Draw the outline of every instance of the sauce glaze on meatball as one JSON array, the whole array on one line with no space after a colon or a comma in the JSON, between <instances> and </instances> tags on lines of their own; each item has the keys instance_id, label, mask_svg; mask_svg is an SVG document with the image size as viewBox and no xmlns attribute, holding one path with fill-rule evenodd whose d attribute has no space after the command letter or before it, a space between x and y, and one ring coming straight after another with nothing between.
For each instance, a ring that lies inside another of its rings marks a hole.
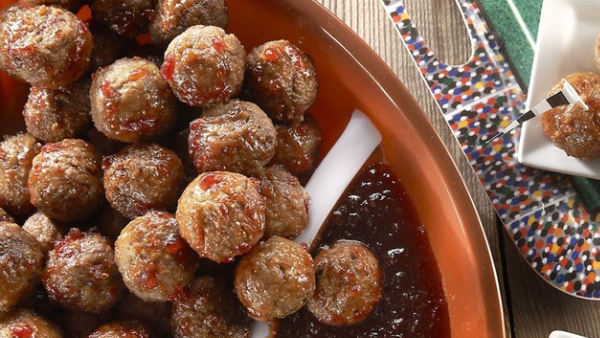
<instances>
[{"instance_id":1,"label":"sauce glaze on meatball","mask_svg":"<svg viewBox=\"0 0 600 338\"><path fill-rule=\"evenodd\" d=\"M140 58L124 58L118 60L110 66L98 70L94 75L90 92L91 110L92 118L97 129L110 138L124 142L136 142L149 139L167 133L174 125L176 114L175 99L168 85L161 76L157 66L150 61Z\"/></svg>"},{"instance_id":2,"label":"sauce glaze on meatball","mask_svg":"<svg viewBox=\"0 0 600 338\"><path fill-rule=\"evenodd\" d=\"M283 318L295 312L304 306L313 295L315 288L315 273L313 259L303 246L285 238L274 236L257 246L248 254L243 256L235 271L235 290L239 300L247 310L249 316L259 321L267 321L277 318Z\"/></svg>"},{"instance_id":3,"label":"sauce glaze on meatball","mask_svg":"<svg viewBox=\"0 0 600 338\"><path fill-rule=\"evenodd\" d=\"M356 324L364 320L379 302L382 294L382 272L378 261L368 248L358 242L340 241L330 248L322 249L315 258L317 286L314 296L308 303L308 309L323 323L336 326Z\"/></svg>"},{"instance_id":4,"label":"sauce glaze on meatball","mask_svg":"<svg viewBox=\"0 0 600 338\"><path fill-rule=\"evenodd\" d=\"M189 184L179 199L176 216L180 234L200 256L218 262L231 262L238 256L250 251L263 235L265 226L265 200L258 192L258 184L255 180L236 173L216 171L201 174Z\"/></svg>"},{"instance_id":5,"label":"sauce glaze on meatball","mask_svg":"<svg viewBox=\"0 0 600 338\"><path fill-rule=\"evenodd\" d=\"M56 143L49 143L43 146L41 152L34 158L28 184L31 195L31 203L53 220L64 222L84 220L93 215L103 202L102 172L101 168L100 157L92 145L82 140L76 139L66 139Z\"/></svg>"},{"instance_id":6,"label":"sauce glaze on meatball","mask_svg":"<svg viewBox=\"0 0 600 338\"><path fill-rule=\"evenodd\" d=\"M198 258L196 254L180 236L178 226L174 216L165 212L151 211L133 220L124 228L115 243L115 260L127 288L142 300L152 302L163 302L172 301L177 294L191 281L198 266Z\"/></svg>"},{"instance_id":7,"label":"sauce glaze on meatball","mask_svg":"<svg viewBox=\"0 0 600 338\"><path fill-rule=\"evenodd\" d=\"M36 239L16 224L8 222L0 222L0 272L0 291L0 313L8 311L18 303L22 298L26 296L38 285L43 266L43 256L41 246Z\"/></svg>"},{"instance_id":8,"label":"sauce glaze on meatball","mask_svg":"<svg viewBox=\"0 0 600 338\"><path fill-rule=\"evenodd\" d=\"M114 255L112 246L108 240L97 233L89 231L85 233L74 227L64 238L56 242L54 249L49 252L47 264L42 275L42 281L50 299L66 309L98 313L111 309L119 300L124 289L124 285L114 260Z\"/></svg>"},{"instance_id":9,"label":"sauce glaze on meatball","mask_svg":"<svg viewBox=\"0 0 600 338\"><path fill-rule=\"evenodd\" d=\"M51 88L59 88L78 79L86 72L89 66L91 52L93 44L91 35L86 25L72 13L62 8L51 6L39 6L28 8L15 6L9 8L0 14L0 68L4 70L10 75L15 76L35 86Z\"/></svg>"},{"instance_id":10,"label":"sauce glaze on meatball","mask_svg":"<svg viewBox=\"0 0 600 338\"><path fill-rule=\"evenodd\" d=\"M164 62L161 68L162 75L168 82L176 96L183 102L191 106L202 107L226 102L230 98L237 96L241 89L243 80L246 54L241 42L233 34L228 34L220 27L198 25L190 27L172 41L166 50Z\"/></svg>"}]
</instances>

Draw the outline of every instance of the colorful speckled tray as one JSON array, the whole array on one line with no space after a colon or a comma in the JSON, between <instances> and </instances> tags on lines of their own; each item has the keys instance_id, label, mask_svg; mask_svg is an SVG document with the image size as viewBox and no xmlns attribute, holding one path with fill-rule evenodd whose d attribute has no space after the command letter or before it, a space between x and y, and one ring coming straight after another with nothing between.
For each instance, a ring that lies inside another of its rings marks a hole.
<instances>
[{"instance_id":1,"label":"colorful speckled tray","mask_svg":"<svg viewBox=\"0 0 600 338\"><path fill-rule=\"evenodd\" d=\"M417 30L401 2L396 0L382 0L386 10L419 69L467 158L484 186L499 216L523 257L542 278L557 288L571 295L588 299L600 300L600 215L591 215L587 213L572 186L567 176L525 167L516 161L516 148L520 135L519 128L487 145L484 142L500 128L504 128L524 110L526 98L492 33L474 0L455 0L466 22L474 49L473 56L465 65L451 66L438 59Z\"/></svg>"}]
</instances>

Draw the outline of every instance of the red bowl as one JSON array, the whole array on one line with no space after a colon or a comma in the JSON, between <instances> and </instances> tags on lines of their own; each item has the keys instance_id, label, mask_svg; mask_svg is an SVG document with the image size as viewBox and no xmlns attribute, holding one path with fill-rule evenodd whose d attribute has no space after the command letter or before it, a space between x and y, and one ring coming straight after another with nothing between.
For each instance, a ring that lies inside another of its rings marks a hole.
<instances>
[{"instance_id":1,"label":"red bowl","mask_svg":"<svg viewBox=\"0 0 600 338\"><path fill-rule=\"evenodd\" d=\"M227 0L230 16L230 31L238 36L248 50L268 40L285 38L298 45L314 59L319 77L320 88L317 100L311 111L323 129L323 154L327 151L342 132L354 109L359 109L366 113L381 131L383 138L382 146L385 159L406 187L427 230L429 239L440 269L449 309L452 338L499 338L505 336L503 315L497 281L488 246L472 201L449 154L418 104L392 71L361 38L336 17L316 2L291 0ZM0 133L8 134L24 128L21 112L27 87L12 80L4 74L0 74L0 105L3 109L0 115ZM0 6L4 7L14 1L0 0Z\"/></svg>"}]
</instances>

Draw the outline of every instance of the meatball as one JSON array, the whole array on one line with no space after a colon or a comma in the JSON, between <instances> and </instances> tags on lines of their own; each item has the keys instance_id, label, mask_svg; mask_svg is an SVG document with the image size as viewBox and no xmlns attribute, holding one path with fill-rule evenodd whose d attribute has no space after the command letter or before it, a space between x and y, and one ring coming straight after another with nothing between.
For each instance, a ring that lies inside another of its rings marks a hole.
<instances>
[{"instance_id":1,"label":"meatball","mask_svg":"<svg viewBox=\"0 0 600 338\"><path fill-rule=\"evenodd\" d=\"M85 73L89 66L89 61L93 43L91 35L86 25L72 13L62 8L50 6L39 6L28 8L13 6L0 15L0 68L9 74L18 77L34 86L53 88L58 88L76 80Z\"/></svg>"},{"instance_id":2,"label":"meatball","mask_svg":"<svg viewBox=\"0 0 600 338\"><path fill-rule=\"evenodd\" d=\"M79 11L85 4L87 0L20 0L20 3L25 6L31 6L48 5L48 6L52 5L61 7L75 13Z\"/></svg>"},{"instance_id":3,"label":"meatball","mask_svg":"<svg viewBox=\"0 0 600 338\"><path fill-rule=\"evenodd\" d=\"M56 242L54 249L49 252L47 263L42 276L42 281L46 291L52 301L67 309L98 313L108 310L118 301L124 288L123 282L116 266L112 247L108 240L95 232L82 232L74 227L64 238Z\"/></svg>"},{"instance_id":4,"label":"meatball","mask_svg":"<svg viewBox=\"0 0 600 338\"><path fill-rule=\"evenodd\" d=\"M244 88L245 95L260 106L269 116L275 120L283 122L302 121L305 112L312 106L316 98L318 85L316 72L312 60L296 46L285 40L269 41L255 48L248 54Z\"/></svg>"},{"instance_id":5,"label":"meatball","mask_svg":"<svg viewBox=\"0 0 600 338\"><path fill-rule=\"evenodd\" d=\"M304 184L306 183L316 168L318 163L321 143L321 132L317 123L310 115L306 115L304 121L294 123L290 125L276 125L277 137L275 153L273 158L270 164L281 164Z\"/></svg>"},{"instance_id":6,"label":"meatball","mask_svg":"<svg viewBox=\"0 0 600 338\"><path fill-rule=\"evenodd\" d=\"M278 236L292 239L296 237L305 229L308 224L308 208L310 200L309 194L303 188L297 178L288 172L280 166L267 167L258 177L261 181L259 191L266 199L266 228L265 232L267 236Z\"/></svg>"},{"instance_id":7,"label":"meatball","mask_svg":"<svg viewBox=\"0 0 600 338\"><path fill-rule=\"evenodd\" d=\"M120 36L105 26L96 22L92 22L89 27L89 29L92 35L94 45L91 53L89 70L92 74L94 72L99 68L108 66L126 54L127 50L126 46L130 43L127 39Z\"/></svg>"},{"instance_id":8,"label":"meatball","mask_svg":"<svg viewBox=\"0 0 600 338\"><path fill-rule=\"evenodd\" d=\"M11 312L0 314L0 337L6 338L21 337L48 338L62 338L62 334L58 328L50 322L28 310L16 310Z\"/></svg>"},{"instance_id":9,"label":"meatball","mask_svg":"<svg viewBox=\"0 0 600 338\"><path fill-rule=\"evenodd\" d=\"M148 60L137 58L126 58L118 60L110 66L98 70L94 75L90 94L92 118L97 129L110 138L125 142L135 142L152 138L167 133L174 125L176 114L175 99L165 80L161 76L157 66Z\"/></svg>"},{"instance_id":10,"label":"meatball","mask_svg":"<svg viewBox=\"0 0 600 338\"><path fill-rule=\"evenodd\" d=\"M68 227L64 224L52 220L42 212L37 211L24 222L22 228L30 234L40 243L43 253L45 254L53 248L53 242L67 233Z\"/></svg>"},{"instance_id":11,"label":"meatball","mask_svg":"<svg viewBox=\"0 0 600 338\"><path fill-rule=\"evenodd\" d=\"M9 310L32 291L39 283L43 265L43 259L42 248L36 239L16 224L8 222L0 222L0 291L0 313Z\"/></svg>"},{"instance_id":12,"label":"meatball","mask_svg":"<svg viewBox=\"0 0 600 338\"><path fill-rule=\"evenodd\" d=\"M126 217L131 219L144 214L152 209L164 209L175 205L184 184L184 171L182 162L175 153L168 149L155 144L136 144L128 147L116 154L108 157L103 161L104 173L104 186L106 193L106 198L114 209L118 210Z\"/></svg>"},{"instance_id":13,"label":"meatball","mask_svg":"<svg viewBox=\"0 0 600 338\"><path fill-rule=\"evenodd\" d=\"M188 150L196 168L200 172L216 170L223 170L237 172L248 175L267 164L275 153L276 131L271 121L259 107L249 102L236 100L232 100L223 105L219 105L205 110L200 118L190 123L190 130Z\"/></svg>"},{"instance_id":14,"label":"meatball","mask_svg":"<svg viewBox=\"0 0 600 338\"><path fill-rule=\"evenodd\" d=\"M150 19L154 14L155 0L92 0L91 5L92 15L94 19L108 27L115 32L125 37L134 38L138 35L147 32Z\"/></svg>"},{"instance_id":15,"label":"meatball","mask_svg":"<svg viewBox=\"0 0 600 338\"><path fill-rule=\"evenodd\" d=\"M308 309L323 323L336 326L356 324L364 320L380 301L382 290L382 272L377 259L368 248L357 242L342 241L327 249L322 249L315 258L317 286L314 296L308 303Z\"/></svg>"},{"instance_id":16,"label":"meatball","mask_svg":"<svg viewBox=\"0 0 600 338\"><path fill-rule=\"evenodd\" d=\"M132 293L127 293L122 300L117 306L116 310L119 318L126 320L133 320L145 323L152 331L157 333L159 337L167 337L171 336L171 328L170 321L172 310L172 304L167 302L145 302Z\"/></svg>"},{"instance_id":17,"label":"meatball","mask_svg":"<svg viewBox=\"0 0 600 338\"><path fill-rule=\"evenodd\" d=\"M0 208L0 222L9 222L14 223L15 221L14 217L13 217L7 212L4 209Z\"/></svg>"},{"instance_id":18,"label":"meatball","mask_svg":"<svg viewBox=\"0 0 600 338\"><path fill-rule=\"evenodd\" d=\"M137 322L113 322L103 325L89 335L88 338L112 338L116 337L123 338L147 338L151 337L150 332L144 324Z\"/></svg>"},{"instance_id":19,"label":"meatball","mask_svg":"<svg viewBox=\"0 0 600 338\"><path fill-rule=\"evenodd\" d=\"M589 73L575 73L564 77L575 89L586 104L590 107L590 111L586 111L578 104L563 105L554 108L541 115L541 122L544 133L556 146L564 150L567 155L583 159L591 158L600 154L600 75ZM559 83L550 91L549 96L553 95L562 89L562 83Z\"/></svg>"},{"instance_id":20,"label":"meatball","mask_svg":"<svg viewBox=\"0 0 600 338\"><path fill-rule=\"evenodd\" d=\"M184 1L178 0L158 0L156 17L152 21L149 28L152 41L159 45L166 45L177 36L182 33L188 28L195 25L216 26L226 30L229 18L226 5L224 0L188 0Z\"/></svg>"},{"instance_id":21,"label":"meatball","mask_svg":"<svg viewBox=\"0 0 600 338\"><path fill-rule=\"evenodd\" d=\"M77 81L57 89L50 89L38 87L31 87L27 102L23 111L24 118L27 128L27 132L38 139L47 142L57 142L67 138L75 138L83 136L91 126L92 122L90 112L89 89L90 91L91 81L87 76Z\"/></svg>"},{"instance_id":22,"label":"meatball","mask_svg":"<svg viewBox=\"0 0 600 338\"><path fill-rule=\"evenodd\" d=\"M199 107L222 103L233 97L237 96L241 89L243 80L246 54L241 42L233 34L226 34L224 30L218 27L197 25L187 29L170 43L165 53L165 59L161 69L162 75L168 82L176 96L183 102L189 105Z\"/></svg>"},{"instance_id":23,"label":"meatball","mask_svg":"<svg viewBox=\"0 0 600 338\"><path fill-rule=\"evenodd\" d=\"M103 201L102 170L101 172L100 158L93 146L79 139L66 139L57 143L50 143L43 146L41 152L33 159L33 167L29 175L29 180L28 184L31 195L31 203L53 220L65 222L70 221L84 220L92 216L97 209L102 205Z\"/></svg>"},{"instance_id":24,"label":"meatball","mask_svg":"<svg viewBox=\"0 0 600 338\"><path fill-rule=\"evenodd\" d=\"M258 183L254 180L240 174L216 171L201 174L189 184L179 199L176 216L180 229L180 234L200 256L218 262L232 262L236 256L241 255L251 250L264 234L265 222L265 199L258 192Z\"/></svg>"},{"instance_id":25,"label":"meatball","mask_svg":"<svg viewBox=\"0 0 600 338\"><path fill-rule=\"evenodd\" d=\"M96 224L100 232L101 233L109 238L114 241L120 234L122 230L130 221L130 219L126 218L119 212L111 207L107 205L100 211L96 220L94 224Z\"/></svg>"},{"instance_id":26,"label":"meatball","mask_svg":"<svg viewBox=\"0 0 600 338\"><path fill-rule=\"evenodd\" d=\"M184 294L174 302L171 320L174 338L219 338L223 337L236 338L250 338L250 323L241 310L231 289L227 288L223 282L211 276L203 276L194 280Z\"/></svg>"},{"instance_id":27,"label":"meatball","mask_svg":"<svg viewBox=\"0 0 600 338\"><path fill-rule=\"evenodd\" d=\"M179 234L176 219L169 213L156 211L152 211L135 219L124 228L115 243L115 260L127 288L142 300L150 302L164 302L171 301L193 278L198 265L198 257Z\"/></svg>"},{"instance_id":28,"label":"meatball","mask_svg":"<svg viewBox=\"0 0 600 338\"><path fill-rule=\"evenodd\" d=\"M242 258L235 271L234 281L236 294L248 312L249 316L259 321L268 321L275 318L282 318L295 312L304 306L313 295L315 288L315 271L312 258L303 246L285 238L275 236L262 243Z\"/></svg>"},{"instance_id":29,"label":"meatball","mask_svg":"<svg viewBox=\"0 0 600 338\"><path fill-rule=\"evenodd\" d=\"M34 210L33 206L30 202L30 194L28 188L28 179L34 157L40 152L42 145L38 142L29 134L18 134L18 135L7 137L0 144L0 206L10 213L16 216L22 216L28 214Z\"/></svg>"}]
</instances>

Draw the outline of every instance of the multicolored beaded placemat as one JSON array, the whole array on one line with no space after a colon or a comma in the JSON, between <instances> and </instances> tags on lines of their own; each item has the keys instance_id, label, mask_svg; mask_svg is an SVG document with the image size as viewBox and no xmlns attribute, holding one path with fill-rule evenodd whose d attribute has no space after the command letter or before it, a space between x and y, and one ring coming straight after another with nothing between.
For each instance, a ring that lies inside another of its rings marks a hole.
<instances>
[{"instance_id":1,"label":"multicolored beaded placemat","mask_svg":"<svg viewBox=\"0 0 600 338\"><path fill-rule=\"evenodd\" d=\"M590 215L585 209L567 176L526 167L517 162L515 153L521 131L517 128L504 137L487 144L486 140L517 117L524 111L526 98L478 5L474 0L456 0L468 28L473 46L473 55L468 62L460 66L451 66L438 59L419 33L401 1L395 0L382 0L384 6L425 80L468 160L484 186L499 216L523 257L543 279L562 291L578 297L600 300L600 215Z\"/></svg>"}]
</instances>

